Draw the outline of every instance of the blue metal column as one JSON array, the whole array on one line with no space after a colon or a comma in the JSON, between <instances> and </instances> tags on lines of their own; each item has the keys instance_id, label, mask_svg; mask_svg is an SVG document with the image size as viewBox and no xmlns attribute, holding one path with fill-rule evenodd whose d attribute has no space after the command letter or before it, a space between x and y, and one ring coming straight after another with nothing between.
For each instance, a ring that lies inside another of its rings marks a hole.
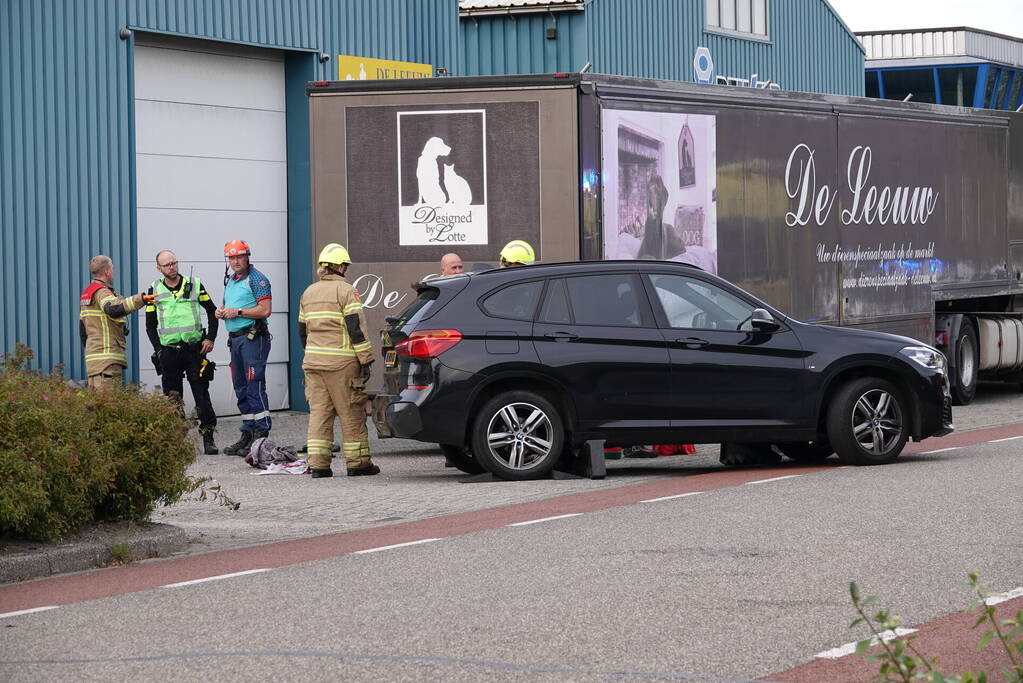
<instances>
[{"instance_id":1,"label":"blue metal column","mask_svg":"<svg viewBox=\"0 0 1023 683\"><path fill-rule=\"evenodd\" d=\"M983 108L989 72L989 64L982 64L978 69L977 78L972 106L975 108Z\"/></svg>"},{"instance_id":2,"label":"blue metal column","mask_svg":"<svg viewBox=\"0 0 1023 683\"><path fill-rule=\"evenodd\" d=\"M879 99L886 99L885 89L884 87L883 70L877 70L878 86Z\"/></svg>"},{"instance_id":3,"label":"blue metal column","mask_svg":"<svg viewBox=\"0 0 1023 683\"><path fill-rule=\"evenodd\" d=\"M128 163L129 241L131 257L130 271L130 291L120 293L128 295L139 291L137 267L138 251L137 184L135 105L134 82L134 65L135 31L130 37L122 41L127 51L127 115ZM139 349L141 339L145 336L145 313L134 315L134 328L130 337L129 359L142 359ZM139 382L139 363L130 361L127 371L127 379L135 384ZM127 268L129 264L125 264L120 268Z\"/></svg>"},{"instance_id":4,"label":"blue metal column","mask_svg":"<svg viewBox=\"0 0 1023 683\"><path fill-rule=\"evenodd\" d=\"M289 337L291 341L289 352L289 396L291 409L306 411L308 407L304 391L302 365L304 352L296 332L300 297L312 279L312 237L309 104L305 91L306 83L315 79L316 58L313 53L288 52L285 58L286 138L287 149L288 237Z\"/></svg>"},{"instance_id":5,"label":"blue metal column","mask_svg":"<svg viewBox=\"0 0 1023 683\"><path fill-rule=\"evenodd\" d=\"M935 92L935 103L942 104L941 91L940 83L939 78L938 70L936 67L932 69L933 76L933 80Z\"/></svg>"}]
</instances>

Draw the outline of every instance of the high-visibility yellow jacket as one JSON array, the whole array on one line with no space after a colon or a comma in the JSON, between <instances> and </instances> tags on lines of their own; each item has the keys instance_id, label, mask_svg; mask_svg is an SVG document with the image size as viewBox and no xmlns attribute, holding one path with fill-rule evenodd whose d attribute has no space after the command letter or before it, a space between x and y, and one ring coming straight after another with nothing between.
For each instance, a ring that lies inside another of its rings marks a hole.
<instances>
[{"instance_id":1,"label":"high-visibility yellow jacket","mask_svg":"<svg viewBox=\"0 0 1023 683\"><path fill-rule=\"evenodd\" d=\"M101 372L112 364L127 366L126 343L126 316L143 305L142 296L137 294L127 298L119 297L110 285L101 280L94 279L83 291L80 297L80 324L84 346L87 374L91 376Z\"/></svg>"},{"instance_id":2,"label":"high-visibility yellow jacket","mask_svg":"<svg viewBox=\"0 0 1023 683\"><path fill-rule=\"evenodd\" d=\"M339 275L328 273L307 288L301 297L299 315L299 331L305 350L302 369L331 370L341 369L352 362L367 364L373 361L371 345L368 339L366 324L361 302L357 290Z\"/></svg>"}]
</instances>

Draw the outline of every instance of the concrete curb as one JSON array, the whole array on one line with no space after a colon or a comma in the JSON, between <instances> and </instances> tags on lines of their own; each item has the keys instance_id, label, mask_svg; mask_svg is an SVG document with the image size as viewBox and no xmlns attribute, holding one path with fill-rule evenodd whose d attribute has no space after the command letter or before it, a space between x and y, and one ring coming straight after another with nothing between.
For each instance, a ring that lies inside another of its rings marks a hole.
<instances>
[{"instance_id":1,"label":"concrete curb","mask_svg":"<svg viewBox=\"0 0 1023 683\"><path fill-rule=\"evenodd\" d=\"M100 525L82 530L56 545L29 541L15 541L7 543L0 549L0 584L17 582L59 574L85 570L111 564L116 561L110 548L115 545L128 546L133 561L165 556L184 550L188 544L187 533L179 527L160 523L145 524L120 522Z\"/></svg>"}]
</instances>

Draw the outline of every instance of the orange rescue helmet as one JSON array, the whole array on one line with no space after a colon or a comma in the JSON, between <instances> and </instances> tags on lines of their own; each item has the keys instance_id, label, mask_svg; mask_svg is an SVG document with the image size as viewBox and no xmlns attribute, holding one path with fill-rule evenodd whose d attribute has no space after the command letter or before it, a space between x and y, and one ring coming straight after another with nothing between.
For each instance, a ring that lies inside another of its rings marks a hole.
<instances>
[{"instance_id":1,"label":"orange rescue helmet","mask_svg":"<svg viewBox=\"0 0 1023 683\"><path fill-rule=\"evenodd\" d=\"M246 241L234 239L226 243L224 247L224 256L227 257L242 255L252 255L249 246Z\"/></svg>"}]
</instances>

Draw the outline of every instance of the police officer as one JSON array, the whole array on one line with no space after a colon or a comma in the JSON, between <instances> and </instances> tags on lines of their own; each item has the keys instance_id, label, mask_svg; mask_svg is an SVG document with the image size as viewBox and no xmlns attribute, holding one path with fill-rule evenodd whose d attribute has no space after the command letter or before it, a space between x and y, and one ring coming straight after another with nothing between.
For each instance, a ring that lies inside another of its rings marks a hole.
<instances>
[{"instance_id":1,"label":"police officer","mask_svg":"<svg viewBox=\"0 0 1023 683\"><path fill-rule=\"evenodd\" d=\"M155 295L155 301L146 306L146 324L147 334L154 348L154 362L161 373L163 394L169 396L175 395L180 402L183 395L183 375L187 378L199 417L199 431L203 440L204 454L215 455L218 451L213 435L217 422L209 394L209 372L213 367L205 356L213 350L219 324L215 315L216 308L199 278L179 275L178 261L173 251L163 250L156 255L157 270L164 276L151 284L147 294ZM200 308L206 311L208 331L201 326Z\"/></svg>"},{"instance_id":2,"label":"police officer","mask_svg":"<svg viewBox=\"0 0 1023 683\"><path fill-rule=\"evenodd\" d=\"M265 381L266 362L270 351L271 338L266 321L272 311L272 302L270 280L250 264L251 249L245 241L233 240L225 244L224 254L228 262L225 272L224 304L216 310L216 317L225 321L229 336L228 343L231 356L231 374L239 411L242 416L241 435L238 441L224 449L224 454L246 456L254 439L268 436L271 426L271 421Z\"/></svg>"},{"instance_id":3,"label":"police officer","mask_svg":"<svg viewBox=\"0 0 1023 683\"><path fill-rule=\"evenodd\" d=\"M532 264L535 260L535 254L533 249L529 243L522 240L513 240L506 244L500 253L500 268L513 267Z\"/></svg>"},{"instance_id":4,"label":"police officer","mask_svg":"<svg viewBox=\"0 0 1023 683\"><path fill-rule=\"evenodd\" d=\"M343 278L351 262L347 250L338 243L325 245L319 256L318 281L309 286L301 296L299 315L299 335L305 352L303 364L307 400L310 408L307 443L309 467L313 478L331 477L331 448L335 415L340 418L344 453L348 476L375 475L381 471L370 458L364 406L368 398L364 387L370 376L373 357L358 291Z\"/></svg>"},{"instance_id":5,"label":"police officer","mask_svg":"<svg viewBox=\"0 0 1023 683\"><path fill-rule=\"evenodd\" d=\"M124 299L117 295L113 287L114 267L111 259L103 254L92 257L89 266L92 279L80 294L80 334L84 349L89 388L107 389L123 385L123 370L127 367L126 343L127 327L126 316L144 305L149 297L139 294Z\"/></svg>"}]
</instances>

